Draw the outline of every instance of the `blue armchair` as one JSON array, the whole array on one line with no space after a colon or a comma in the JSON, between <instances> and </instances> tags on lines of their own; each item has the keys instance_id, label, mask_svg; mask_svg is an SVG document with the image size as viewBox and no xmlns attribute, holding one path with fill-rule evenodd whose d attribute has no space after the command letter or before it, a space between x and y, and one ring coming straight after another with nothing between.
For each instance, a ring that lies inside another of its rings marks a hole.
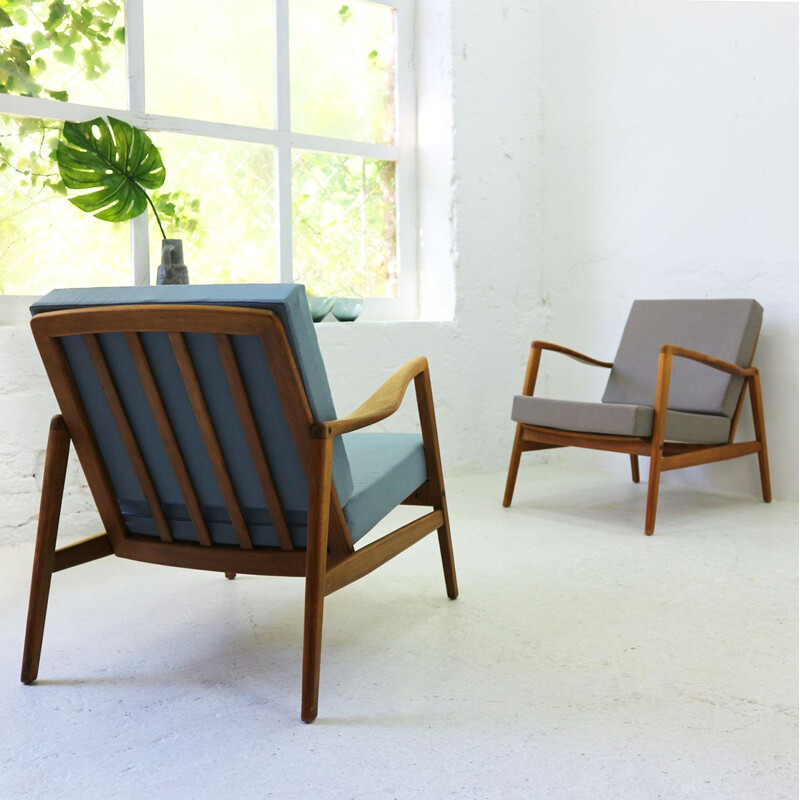
<instances>
[{"instance_id":1,"label":"blue armchair","mask_svg":"<svg viewBox=\"0 0 800 800\"><path fill-rule=\"evenodd\" d=\"M423 357L408 362L353 414L338 419L302 286L278 285L169 286L53 291L32 306L32 330L61 410L53 420L48 443L21 680L29 684L37 678L51 573L108 555L154 563L224 572L231 579L238 573L304 577L306 586L301 718L310 723L317 715L324 596L364 576L433 531L437 530L448 597L458 596L428 365ZM55 547L67 457L71 445L75 447L106 531L60 550ZM414 381L422 434L362 433L361 429L390 416L398 408L410 383ZM430 507L420 518L357 550L354 545L394 508L403 503Z\"/></svg>"}]
</instances>

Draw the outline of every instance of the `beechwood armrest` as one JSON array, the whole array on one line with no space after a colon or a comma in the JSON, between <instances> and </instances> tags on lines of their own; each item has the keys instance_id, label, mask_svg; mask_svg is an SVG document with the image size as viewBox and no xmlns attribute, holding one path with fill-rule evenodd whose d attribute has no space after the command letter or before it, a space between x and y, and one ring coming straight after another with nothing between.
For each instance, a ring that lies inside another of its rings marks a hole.
<instances>
[{"instance_id":1,"label":"beechwood armrest","mask_svg":"<svg viewBox=\"0 0 800 800\"><path fill-rule=\"evenodd\" d=\"M534 394L542 351L547 350L561 354L585 364L607 368L613 367L613 363L598 360L560 345L535 339L532 343L522 391L523 395L530 396Z\"/></svg>"},{"instance_id":2,"label":"beechwood armrest","mask_svg":"<svg viewBox=\"0 0 800 800\"><path fill-rule=\"evenodd\" d=\"M669 344L666 344L661 347L661 353L667 356L675 356L696 361L700 363L735 376L744 377L751 377L758 374L758 370L753 367L744 368L731 362L716 358L700 352Z\"/></svg>"},{"instance_id":3,"label":"beechwood armrest","mask_svg":"<svg viewBox=\"0 0 800 800\"><path fill-rule=\"evenodd\" d=\"M311 428L311 437L315 439L325 439L364 428L383 420L395 413L401 404L409 384L419 375L428 370L427 358L418 357L409 361L380 386L363 404L350 414L339 419L315 423Z\"/></svg>"},{"instance_id":4,"label":"beechwood armrest","mask_svg":"<svg viewBox=\"0 0 800 800\"><path fill-rule=\"evenodd\" d=\"M531 346L533 349L553 351L564 355L580 362L595 366L609 368L613 367L613 363L598 360L574 350L553 343L535 340Z\"/></svg>"}]
</instances>

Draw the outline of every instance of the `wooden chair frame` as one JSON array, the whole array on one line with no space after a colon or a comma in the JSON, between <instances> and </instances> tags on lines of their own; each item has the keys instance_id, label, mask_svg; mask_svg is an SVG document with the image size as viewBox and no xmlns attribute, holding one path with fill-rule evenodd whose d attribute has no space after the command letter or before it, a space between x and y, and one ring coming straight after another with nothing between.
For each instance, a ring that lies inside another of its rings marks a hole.
<instances>
[{"instance_id":1,"label":"wooden chair frame","mask_svg":"<svg viewBox=\"0 0 800 800\"><path fill-rule=\"evenodd\" d=\"M110 555L146 562L222 572L231 579L238 573L305 577L305 603L301 719L311 723L317 716L324 597L369 573L433 531L437 531L447 593L454 600L458 593L428 364L425 358L415 358L402 367L353 413L338 420L315 422L282 322L272 311L229 307L141 305L52 312L35 316L30 324L62 413L52 419L47 447L21 678L27 685L37 678L52 573ZM432 507L428 513L358 550L354 548L332 477L333 440L340 434L365 428L394 414L413 380L429 477L404 503ZM293 546L229 337L235 334L259 337L309 486L306 549ZM184 338L185 333L213 333L281 547L254 549ZM167 332L239 544L214 546L139 335L154 331ZM112 332L124 333L198 537L198 543L174 541L96 336ZM60 339L66 335L83 338L161 538L128 533L116 497ZM73 444L105 528L103 533L56 550L56 542L69 449Z\"/></svg>"},{"instance_id":2,"label":"wooden chair frame","mask_svg":"<svg viewBox=\"0 0 800 800\"><path fill-rule=\"evenodd\" d=\"M650 437L623 436L577 432L518 423L513 444L503 503L505 508L511 504L522 452L571 446L630 454L632 480L639 483L639 456L650 456L650 468L644 533L651 536L654 532L660 477L665 471L735 458L757 452L764 503L772 500L760 378L758 370L750 364L747 368L695 351L665 343L660 350L654 404L653 430ZM728 442L723 444L692 444L666 441L665 435L672 364L675 357L690 359L710 367L744 379L731 424ZM534 340L531 347L522 394L533 397L542 352L546 350L561 354L588 365L611 369L614 363L598 360L553 343ZM733 443L746 389L749 389L755 433L754 441Z\"/></svg>"}]
</instances>

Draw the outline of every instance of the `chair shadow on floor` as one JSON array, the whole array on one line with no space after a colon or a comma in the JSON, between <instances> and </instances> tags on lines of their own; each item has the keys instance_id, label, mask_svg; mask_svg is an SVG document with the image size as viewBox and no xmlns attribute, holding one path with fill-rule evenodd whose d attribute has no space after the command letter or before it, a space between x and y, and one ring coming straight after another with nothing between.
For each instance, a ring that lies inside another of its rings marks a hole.
<instances>
[{"instance_id":1,"label":"chair shadow on floor","mask_svg":"<svg viewBox=\"0 0 800 800\"><path fill-rule=\"evenodd\" d=\"M627 490L615 475L604 476L602 485L585 480L586 473L582 473L583 481L580 487L581 503L575 503L575 486L568 486L554 490L552 482L548 481L546 490L537 492L534 480L529 479L517 491L513 508L529 517L533 512L538 520L542 514L554 521L562 520L567 524L585 524L604 534L612 530L623 534L634 533L641 530L641 508L647 486L629 484ZM683 531L725 527L728 520L725 512L734 509L746 510L752 506L753 497L697 490L682 484L662 485L659 502L665 513L670 514L670 529L661 533L682 535Z\"/></svg>"}]
</instances>

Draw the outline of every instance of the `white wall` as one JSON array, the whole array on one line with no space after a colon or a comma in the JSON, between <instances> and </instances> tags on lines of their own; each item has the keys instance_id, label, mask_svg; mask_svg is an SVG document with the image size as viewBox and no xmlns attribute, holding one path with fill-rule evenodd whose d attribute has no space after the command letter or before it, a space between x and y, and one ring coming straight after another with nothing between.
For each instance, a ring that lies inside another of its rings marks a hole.
<instances>
[{"instance_id":1,"label":"white wall","mask_svg":"<svg viewBox=\"0 0 800 800\"><path fill-rule=\"evenodd\" d=\"M634 298L703 297L755 297L766 309L756 362L762 373L774 496L797 498L798 398L798 6L794 3L603 0L544 0L540 3L543 50L542 225L545 299L551 312L547 336L601 359L612 360L630 304ZM755 457L667 474L664 480L735 492L759 494ZM546 388L549 396L599 400L606 378L605 371L577 366L569 360L545 357ZM564 450L550 458L628 473L627 457ZM743 414L741 434L751 433L749 403Z\"/></svg>"}]
</instances>

